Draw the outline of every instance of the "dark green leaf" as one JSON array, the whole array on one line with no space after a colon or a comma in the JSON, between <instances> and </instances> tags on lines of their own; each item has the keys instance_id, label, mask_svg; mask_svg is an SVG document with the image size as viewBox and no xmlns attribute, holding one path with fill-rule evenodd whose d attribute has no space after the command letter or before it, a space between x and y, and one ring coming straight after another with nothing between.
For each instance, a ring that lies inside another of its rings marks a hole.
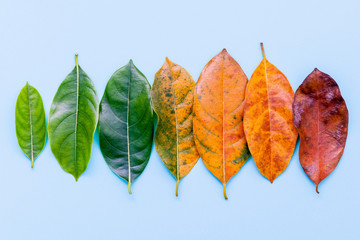
<instances>
[{"instance_id":1,"label":"dark green leaf","mask_svg":"<svg viewBox=\"0 0 360 240\"><path fill-rule=\"evenodd\" d=\"M16 134L18 141L20 147L24 153L31 161L31 167L33 167L34 161L38 156L41 152L44 147L46 139L46 121L44 108L42 100L40 95L38 91L27 83L23 88L20 93L17 100L16 104L15 113L15 122Z\"/></svg>"},{"instance_id":2,"label":"dark green leaf","mask_svg":"<svg viewBox=\"0 0 360 240\"><path fill-rule=\"evenodd\" d=\"M152 147L154 126L153 115L150 100L150 86L145 76L136 68L131 60L129 63L115 72L110 79L106 87L100 106L99 129L99 137L100 147L105 160L113 172L128 182L129 192L131 194L131 184L143 171L148 163Z\"/></svg>"},{"instance_id":3,"label":"dark green leaf","mask_svg":"<svg viewBox=\"0 0 360 240\"><path fill-rule=\"evenodd\" d=\"M69 74L61 84L55 96L50 110L48 130L51 149L63 170L73 175L76 181L86 169L90 159L93 140L93 136L95 131L98 118L98 99L95 88L93 83L86 73L82 70L78 64L76 55L76 65L72 72Z\"/></svg>"}]
</instances>

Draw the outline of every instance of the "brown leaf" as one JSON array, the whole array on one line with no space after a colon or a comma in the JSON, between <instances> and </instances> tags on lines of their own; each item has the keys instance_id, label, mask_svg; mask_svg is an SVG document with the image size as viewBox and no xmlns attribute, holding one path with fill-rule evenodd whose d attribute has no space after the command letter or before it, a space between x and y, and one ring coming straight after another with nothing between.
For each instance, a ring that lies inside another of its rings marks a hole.
<instances>
[{"instance_id":1,"label":"brown leaf","mask_svg":"<svg viewBox=\"0 0 360 240\"><path fill-rule=\"evenodd\" d=\"M199 156L195 146L193 134L193 104L195 83L192 77L185 69L167 59L161 69L156 73L154 83L151 92L151 98L154 110L158 116L158 123L155 135L155 148L164 164L175 177L177 181L176 186L176 197L178 194L178 184L181 179L189 173L198 160Z\"/></svg>"},{"instance_id":2,"label":"brown leaf","mask_svg":"<svg viewBox=\"0 0 360 240\"><path fill-rule=\"evenodd\" d=\"M286 169L294 151L298 135L293 123L292 110L292 103L294 94L290 84L285 75L266 59L262 43L263 60L255 70L247 86L244 115L244 126L246 138L249 146L250 151L258 168L262 175L269 179L271 183Z\"/></svg>"},{"instance_id":3,"label":"brown leaf","mask_svg":"<svg viewBox=\"0 0 360 240\"><path fill-rule=\"evenodd\" d=\"M195 142L200 155L207 168L223 183L224 192L224 196L227 200L226 191L226 184L232 176L236 174L247 160L250 154L247 146L243 128L243 102L245 95L245 90L247 82L247 78L240 66L224 49L224 50L214 57L203 69L196 86L194 105L194 128Z\"/></svg>"},{"instance_id":4,"label":"brown leaf","mask_svg":"<svg viewBox=\"0 0 360 240\"><path fill-rule=\"evenodd\" d=\"M316 192L318 193L318 185L324 179L335 169L343 153L347 136L348 124L348 111L344 100L341 95L339 87L333 78L315 68L315 69L304 81L296 91L293 107L294 123L300 135L300 145L299 154L300 162L305 172L308 176L316 185Z\"/></svg>"}]
</instances>

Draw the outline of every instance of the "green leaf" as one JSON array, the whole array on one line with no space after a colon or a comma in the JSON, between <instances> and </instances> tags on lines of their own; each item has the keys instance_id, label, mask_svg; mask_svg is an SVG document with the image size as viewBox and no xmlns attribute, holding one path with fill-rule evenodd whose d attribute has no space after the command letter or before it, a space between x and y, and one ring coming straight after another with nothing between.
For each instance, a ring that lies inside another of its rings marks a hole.
<instances>
[{"instance_id":1,"label":"green leaf","mask_svg":"<svg viewBox=\"0 0 360 240\"><path fill-rule=\"evenodd\" d=\"M106 87L100 106L99 129L99 139L101 151L107 164L114 173L128 182L129 193L131 193L131 184L144 170L149 160L151 152L153 139L154 125L153 113L150 101L150 86L146 78L135 66L131 60L129 63L115 72L110 79Z\"/></svg>"},{"instance_id":2,"label":"green leaf","mask_svg":"<svg viewBox=\"0 0 360 240\"><path fill-rule=\"evenodd\" d=\"M64 80L59 87L50 109L48 129L51 149L63 170L73 175L77 181L80 176L86 169L90 159L94 133L96 128L98 117L98 99L94 84L85 72L81 68L78 64L77 55L75 57L76 65L72 72Z\"/></svg>"},{"instance_id":3,"label":"green leaf","mask_svg":"<svg viewBox=\"0 0 360 240\"><path fill-rule=\"evenodd\" d=\"M24 153L31 161L31 167L33 167L34 161L38 156L41 152L45 145L46 137L46 122L45 113L44 109L43 102L39 93L36 89L27 83L22 89L17 99L15 110L15 124L16 134L18 141L20 147Z\"/></svg>"}]
</instances>

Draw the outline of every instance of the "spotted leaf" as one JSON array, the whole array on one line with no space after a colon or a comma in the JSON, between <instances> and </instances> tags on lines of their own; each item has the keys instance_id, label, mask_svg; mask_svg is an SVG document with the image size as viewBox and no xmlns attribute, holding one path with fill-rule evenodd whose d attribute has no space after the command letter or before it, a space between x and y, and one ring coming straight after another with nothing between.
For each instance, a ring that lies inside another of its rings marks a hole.
<instances>
[{"instance_id":1,"label":"spotted leaf","mask_svg":"<svg viewBox=\"0 0 360 240\"><path fill-rule=\"evenodd\" d=\"M176 179L176 195L178 195L178 185L180 180L189 173L198 160L199 156L195 146L193 134L193 102L195 82L189 73L182 67L172 62L167 57L165 62L161 69L156 73L154 83L151 92L151 97L154 109L158 116L158 123L155 135L155 147L160 157L165 165Z\"/></svg>"}]
</instances>

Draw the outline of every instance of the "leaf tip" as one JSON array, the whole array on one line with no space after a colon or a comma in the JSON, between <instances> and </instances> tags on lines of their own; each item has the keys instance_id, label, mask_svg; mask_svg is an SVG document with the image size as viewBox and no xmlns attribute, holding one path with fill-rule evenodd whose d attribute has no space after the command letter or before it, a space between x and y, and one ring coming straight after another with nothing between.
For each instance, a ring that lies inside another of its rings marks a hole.
<instances>
[{"instance_id":1,"label":"leaf tip","mask_svg":"<svg viewBox=\"0 0 360 240\"><path fill-rule=\"evenodd\" d=\"M75 181L78 182L79 176L75 176L74 174Z\"/></svg>"},{"instance_id":2,"label":"leaf tip","mask_svg":"<svg viewBox=\"0 0 360 240\"><path fill-rule=\"evenodd\" d=\"M133 64L133 60L131 58L129 61L129 64Z\"/></svg>"},{"instance_id":3,"label":"leaf tip","mask_svg":"<svg viewBox=\"0 0 360 240\"><path fill-rule=\"evenodd\" d=\"M78 64L78 53L75 53L75 62L77 66Z\"/></svg>"},{"instance_id":4,"label":"leaf tip","mask_svg":"<svg viewBox=\"0 0 360 240\"><path fill-rule=\"evenodd\" d=\"M222 52L224 53L228 53L227 52L226 48L223 48Z\"/></svg>"}]
</instances>

